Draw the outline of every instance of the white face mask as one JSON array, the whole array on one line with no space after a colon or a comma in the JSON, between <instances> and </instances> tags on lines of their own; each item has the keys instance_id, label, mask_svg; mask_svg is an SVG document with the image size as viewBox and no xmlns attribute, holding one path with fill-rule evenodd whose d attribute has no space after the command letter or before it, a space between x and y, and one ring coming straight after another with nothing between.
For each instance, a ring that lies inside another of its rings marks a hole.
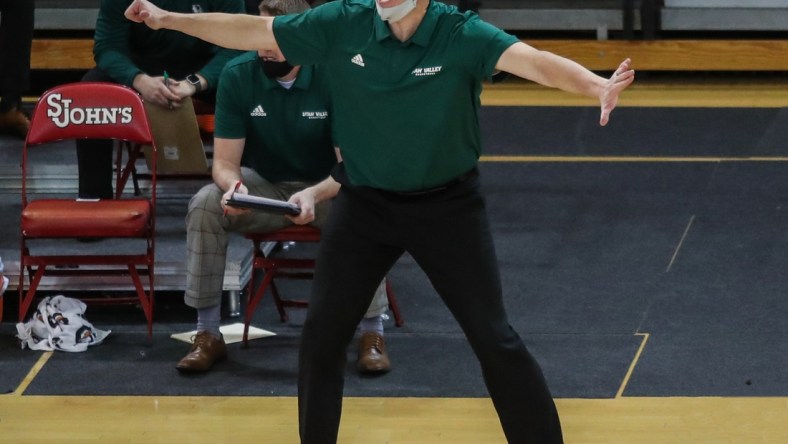
<instances>
[{"instance_id":1,"label":"white face mask","mask_svg":"<svg viewBox=\"0 0 788 444\"><path fill-rule=\"evenodd\" d=\"M416 8L417 4L417 0L405 0L404 2L396 6L383 8L376 2L377 11L382 20L390 22L396 22L400 20Z\"/></svg>"}]
</instances>

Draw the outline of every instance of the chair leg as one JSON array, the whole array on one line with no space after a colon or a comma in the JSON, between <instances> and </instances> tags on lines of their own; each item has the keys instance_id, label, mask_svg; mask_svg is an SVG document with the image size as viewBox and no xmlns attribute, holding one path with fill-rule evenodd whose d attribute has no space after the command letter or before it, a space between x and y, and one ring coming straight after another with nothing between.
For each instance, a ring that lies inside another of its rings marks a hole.
<instances>
[{"instance_id":1,"label":"chair leg","mask_svg":"<svg viewBox=\"0 0 788 444\"><path fill-rule=\"evenodd\" d=\"M40 264L36 269L35 274L29 285L27 292L24 291L24 287L21 283L22 279L20 276L20 284L19 293L20 297L19 310L19 322L24 322L24 318L32 303L39 284L44 274L46 266Z\"/></svg>"},{"instance_id":2,"label":"chair leg","mask_svg":"<svg viewBox=\"0 0 788 444\"><path fill-rule=\"evenodd\" d=\"M396 297L389 279L387 278L385 283L386 289L387 298L389 303L389 306L394 316L395 320L395 324L398 328L404 325L404 320L401 315L398 305Z\"/></svg>"},{"instance_id":3,"label":"chair leg","mask_svg":"<svg viewBox=\"0 0 788 444\"><path fill-rule=\"evenodd\" d=\"M252 317L256 308L263 296L267 287L271 284L275 271L267 270L264 275L263 280L254 293L249 292L249 296L247 301L247 305L244 317L244 326L243 341L244 347L248 347L248 332ZM252 279L250 282L250 290L251 290L253 281Z\"/></svg>"},{"instance_id":4,"label":"chair leg","mask_svg":"<svg viewBox=\"0 0 788 444\"><path fill-rule=\"evenodd\" d=\"M128 269L136 290L142 309L147 321L148 339L152 340L153 308L154 298L153 300L154 291L152 283L152 279L150 285L150 293L146 293L142 285L141 280L135 265L133 264L128 264ZM153 274L153 271L149 269L149 274Z\"/></svg>"},{"instance_id":5,"label":"chair leg","mask_svg":"<svg viewBox=\"0 0 788 444\"><path fill-rule=\"evenodd\" d=\"M248 312L255 293L254 285L255 279L255 271L252 267L251 275L248 283L246 292L247 296L246 304L246 308L244 312L244 330L242 340L243 346L244 348L248 347L248 337L249 321L247 321L246 313Z\"/></svg>"},{"instance_id":6,"label":"chair leg","mask_svg":"<svg viewBox=\"0 0 788 444\"><path fill-rule=\"evenodd\" d=\"M278 289L275 284L272 278L270 288L271 286L272 296L278 311L280 318L281 322L286 322L290 319L284 307L285 306L284 302L281 298Z\"/></svg>"},{"instance_id":7,"label":"chair leg","mask_svg":"<svg viewBox=\"0 0 788 444\"><path fill-rule=\"evenodd\" d=\"M133 184L135 197L141 195L141 190L139 185L135 163L138 158L141 151L141 146L137 145L133 145L129 142L121 142L118 146L116 158L116 167L118 171L116 180L115 195L116 199L121 197L130 177ZM126 148L128 159L124 168L122 161L122 153L124 145Z\"/></svg>"},{"instance_id":8,"label":"chair leg","mask_svg":"<svg viewBox=\"0 0 788 444\"><path fill-rule=\"evenodd\" d=\"M122 157L123 147L126 142L118 141L115 158L116 181L115 179L115 199L119 198L122 194L123 187L125 186L124 172L122 164Z\"/></svg>"},{"instance_id":9,"label":"chair leg","mask_svg":"<svg viewBox=\"0 0 788 444\"><path fill-rule=\"evenodd\" d=\"M134 191L135 196L141 196L141 190L139 184L139 180L137 174L136 166L136 162L139 157L142 147L139 145L129 145L130 172L132 180Z\"/></svg>"}]
</instances>

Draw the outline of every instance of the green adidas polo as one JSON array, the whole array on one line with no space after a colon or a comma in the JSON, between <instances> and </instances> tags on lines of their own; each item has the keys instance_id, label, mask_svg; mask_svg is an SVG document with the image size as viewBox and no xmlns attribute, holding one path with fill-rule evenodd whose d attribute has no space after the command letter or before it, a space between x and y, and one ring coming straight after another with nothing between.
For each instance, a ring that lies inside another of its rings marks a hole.
<instances>
[{"instance_id":1,"label":"green adidas polo","mask_svg":"<svg viewBox=\"0 0 788 444\"><path fill-rule=\"evenodd\" d=\"M302 66L295 83L289 90L264 74L256 52L248 52L230 61L222 72L217 92L215 131L216 137L230 139L246 138L242 164L253 169L270 182L291 181L318 181L326 178L336 163L329 111L330 99L325 72L312 66Z\"/></svg>"},{"instance_id":2,"label":"green adidas polo","mask_svg":"<svg viewBox=\"0 0 788 444\"><path fill-rule=\"evenodd\" d=\"M388 190L407 191L431 188L445 183L476 166L481 150L478 116L482 81L492 75L495 65L503 52L518 39L479 19L475 13L460 13L455 7L431 1L422 23L412 38L405 42L398 41L377 14L374 0L347 0L328 3L298 15L275 17L274 32L280 48L292 64L321 64L329 70L331 81L335 129L351 183Z\"/></svg>"}]
</instances>

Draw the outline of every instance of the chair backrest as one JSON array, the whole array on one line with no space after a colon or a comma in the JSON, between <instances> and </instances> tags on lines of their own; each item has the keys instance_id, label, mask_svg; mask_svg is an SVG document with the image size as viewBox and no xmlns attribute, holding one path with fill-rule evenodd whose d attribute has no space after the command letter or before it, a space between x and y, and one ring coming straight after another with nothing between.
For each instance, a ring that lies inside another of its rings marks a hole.
<instances>
[{"instance_id":1,"label":"chair backrest","mask_svg":"<svg viewBox=\"0 0 788 444\"><path fill-rule=\"evenodd\" d=\"M118 84L103 82L79 82L60 85L46 91L40 98L34 109L22 157L22 190L23 204L26 205L27 149L39 145L63 140L82 139L113 139L148 145L156 149L147 113L140 96L131 88ZM151 181L155 196L155 173ZM150 170L156 171L155 161Z\"/></svg>"},{"instance_id":2,"label":"chair backrest","mask_svg":"<svg viewBox=\"0 0 788 444\"><path fill-rule=\"evenodd\" d=\"M77 82L55 87L45 92L40 98L34 110L26 142L29 146L61 140L84 138L93 139L114 139L146 144L152 143L152 136L147 115L140 96L132 89L119 84L96 82Z\"/></svg>"}]
</instances>

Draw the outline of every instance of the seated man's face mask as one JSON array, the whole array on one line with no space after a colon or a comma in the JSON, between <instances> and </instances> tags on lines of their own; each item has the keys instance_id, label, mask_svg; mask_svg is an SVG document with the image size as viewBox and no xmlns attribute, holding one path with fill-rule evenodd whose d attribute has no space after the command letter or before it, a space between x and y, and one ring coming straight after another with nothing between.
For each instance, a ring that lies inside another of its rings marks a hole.
<instances>
[{"instance_id":1,"label":"seated man's face mask","mask_svg":"<svg viewBox=\"0 0 788 444\"><path fill-rule=\"evenodd\" d=\"M258 58L261 65L264 73L268 78L275 79L280 78L286 75L292 71L294 67L285 60L283 61L264 60L263 58Z\"/></svg>"},{"instance_id":2,"label":"seated man's face mask","mask_svg":"<svg viewBox=\"0 0 788 444\"><path fill-rule=\"evenodd\" d=\"M404 0L400 5L384 8L382 8L379 3L376 2L377 11L382 20L390 22L396 22L400 20L416 8L417 0Z\"/></svg>"}]
</instances>

